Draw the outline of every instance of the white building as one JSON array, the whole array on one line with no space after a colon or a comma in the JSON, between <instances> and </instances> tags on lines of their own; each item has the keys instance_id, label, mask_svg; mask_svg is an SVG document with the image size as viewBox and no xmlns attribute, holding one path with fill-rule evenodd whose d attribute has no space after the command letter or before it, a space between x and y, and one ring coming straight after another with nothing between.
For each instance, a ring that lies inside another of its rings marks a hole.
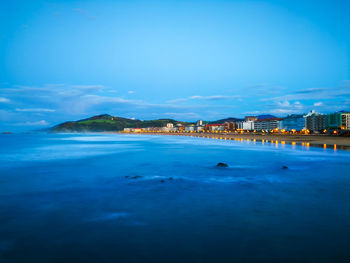
<instances>
[{"instance_id":1,"label":"white building","mask_svg":"<svg viewBox=\"0 0 350 263\"><path fill-rule=\"evenodd\" d=\"M203 126L203 121L202 120L198 120L196 124L196 126Z\"/></svg>"},{"instance_id":2,"label":"white building","mask_svg":"<svg viewBox=\"0 0 350 263\"><path fill-rule=\"evenodd\" d=\"M185 129L186 132L191 132L195 131L195 126L193 125L189 125L191 126L186 126Z\"/></svg>"},{"instance_id":3,"label":"white building","mask_svg":"<svg viewBox=\"0 0 350 263\"><path fill-rule=\"evenodd\" d=\"M238 125L238 129L249 130L254 130L254 121L242 121L244 122L239 122Z\"/></svg>"}]
</instances>

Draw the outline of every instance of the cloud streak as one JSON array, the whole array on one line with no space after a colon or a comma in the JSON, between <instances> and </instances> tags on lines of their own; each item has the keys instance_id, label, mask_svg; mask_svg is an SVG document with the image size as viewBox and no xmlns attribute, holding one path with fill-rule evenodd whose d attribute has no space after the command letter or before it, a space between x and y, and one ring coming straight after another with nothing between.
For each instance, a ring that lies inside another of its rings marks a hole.
<instances>
[{"instance_id":1,"label":"cloud streak","mask_svg":"<svg viewBox=\"0 0 350 263\"><path fill-rule=\"evenodd\" d=\"M10 100L4 97L0 97L0 103L9 103L10 101Z\"/></svg>"},{"instance_id":2,"label":"cloud streak","mask_svg":"<svg viewBox=\"0 0 350 263\"><path fill-rule=\"evenodd\" d=\"M37 108L27 108L23 109L19 108L14 109L18 112L54 112L57 110L53 109Z\"/></svg>"},{"instance_id":3,"label":"cloud streak","mask_svg":"<svg viewBox=\"0 0 350 263\"><path fill-rule=\"evenodd\" d=\"M196 96L192 96L185 98L180 98L172 100L166 101L169 103L176 103L190 101L198 100L211 101L228 100L237 98L241 98L241 96L235 96L217 95L208 96L194 95Z\"/></svg>"}]
</instances>

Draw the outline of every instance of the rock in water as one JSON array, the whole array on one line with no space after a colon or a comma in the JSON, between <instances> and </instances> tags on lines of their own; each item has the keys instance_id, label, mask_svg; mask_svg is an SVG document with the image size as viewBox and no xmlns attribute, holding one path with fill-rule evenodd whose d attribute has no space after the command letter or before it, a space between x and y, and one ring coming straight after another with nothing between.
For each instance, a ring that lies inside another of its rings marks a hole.
<instances>
[{"instance_id":1,"label":"rock in water","mask_svg":"<svg viewBox=\"0 0 350 263\"><path fill-rule=\"evenodd\" d=\"M219 163L215 166L220 167L227 167L229 166L225 163L219 162L221 163Z\"/></svg>"},{"instance_id":2,"label":"rock in water","mask_svg":"<svg viewBox=\"0 0 350 263\"><path fill-rule=\"evenodd\" d=\"M282 166L281 170L282 169L288 169L288 167L286 166Z\"/></svg>"}]
</instances>

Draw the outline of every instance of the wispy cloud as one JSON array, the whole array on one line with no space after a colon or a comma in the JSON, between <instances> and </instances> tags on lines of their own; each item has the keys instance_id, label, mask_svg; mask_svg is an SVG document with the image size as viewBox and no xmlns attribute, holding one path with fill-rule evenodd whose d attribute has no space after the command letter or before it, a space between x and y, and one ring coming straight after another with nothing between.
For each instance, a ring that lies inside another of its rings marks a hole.
<instances>
[{"instance_id":1,"label":"wispy cloud","mask_svg":"<svg viewBox=\"0 0 350 263\"><path fill-rule=\"evenodd\" d=\"M18 112L54 112L57 110L53 109L37 108L16 108L15 110Z\"/></svg>"},{"instance_id":2,"label":"wispy cloud","mask_svg":"<svg viewBox=\"0 0 350 263\"><path fill-rule=\"evenodd\" d=\"M182 119L199 119L200 117L201 116L197 113L193 112L183 112L185 113L179 112L167 112L163 113L160 114L158 113L153 113L153 115L158 116L163 116L167 118Z\"/></svg>"},{"instance_id":3,"label":"wispy cloud","mask_svg":"<svg viewBox=\"0 0 350 263\"><path fill-rule=\"evenodd\" d=\"M317 102L312 105L316 107L324 106L323 102Z\"/></svg>"},{"instance_id":4,"label":"wispy cloud","mask_svg":"<svg viewBox=\"0 0 350 263\"><path fill-rule=\"evenodd\" d=\"M0 103L9 103L10 101L10 100L4 97L0 97Z\"/></svg>"},{"instance_id":5,"label":"wispy cloud","mask_svg":"<svg viewBox=\"0 0 350 263\"><path fill-rule=\"evenodd\" d=\"M346 98L350 97L350 85L346 84L344 85L340 85L339 87L321 88L313 88L295 91L295 92L276 97L262 99L262 101L269 101L292 100L312 100L329 99L333 99Z\"/></svg>"},{"instance_id":6,"label":"wispy cloud","mask_svg":"<svg viewBox=\"0 0 350 263\"><path fill-rule=\"evenodd\" d=\"M203 100L210 101L223 100L227 100L237 98L241 98L241 96L235 96L217 95L208 96L194 95L196 96L192 96L185 98L180 98L167 101L169 103L176 103L189 101L194 100Z\"/></svg>"},{"instance_id":7,"label":"wispy cloud","mask_svg":"<svg viewBox=\"0 0 350 263\"><path fill-rule=\"evenodd\" d=\"M29 121L21 123L16 123L12 125L19 126L47 126L51 124L45 120L41 120L39 121Z\"/></svg>"}]
</instances>

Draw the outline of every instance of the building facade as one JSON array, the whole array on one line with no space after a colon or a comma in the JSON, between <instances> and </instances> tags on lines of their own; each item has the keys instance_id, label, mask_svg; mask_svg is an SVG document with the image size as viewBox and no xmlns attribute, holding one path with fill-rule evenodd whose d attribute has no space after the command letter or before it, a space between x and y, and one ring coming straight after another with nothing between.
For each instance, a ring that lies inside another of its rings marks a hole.
<instances>
[{"instance_id":1,"label":"building facade","mask_svg":"<svg viewBox=\"0 0 350 263\"><path fill-rule=\"evenodd\" d=\"M245 116L245 121L253 121L253 122L258 120L258 117L256 116Z\"/></svg>"},{"instance_id":2,"label":"building facade","mask_svg":"<svg viewBox=\"0 0 350 263\"><path fill-rule=\"evenodd\" d=\"M257 130L272 130L280 127L281 126L280 124L283 119L281 118L271 118L267 119L263 119L255 121L254 122L254 129Z\"/></svg>"},{"instance_id":3,"label":"building facade","mask_svg":"<svg viewBox=\"0 0 350 263\"><path fill-rule=\"evenodd\" d=\"M350 112L336 112L327 115L327 128L334 129L341 129L350 130Z\"/></svg>"},{"instance_id":4,"label":"building facade","mask_svg":"<svg viewBox=\"0 0 350 263\"><path fill-rule=\"evenodd\" d=\"M343 126L345 130L350 130L350 112L346 112L345 114L345 112L341 114L342 118L342 128Z\"/></svg>"},{"instance_id":5,"label":"building facade","mask_svg":"<svg viewBox=\"0 0 350 263\"><path fill-rule=\"evenodd\" d=\"M198 120L196 124L196 126L203 126L203 120Z\"/></svg>"},{"instance_id":6,"label":"building facade","mask_svg":"<svg viewBox=\"0 0 350 263\"><path fill-rule=\"evenodd\" d=\"M326 128L327 124L327 115L321 114L316 112L316 111L313 110L308 113L308 114L304 116L305 122L305 128L310 130L313 131L320 131Z\"/></svg>"},{"instance_id":7,"label":"building facade","mask_svg":"<svg viewBox=\"0 0 350 263\"><path fill-rule=\"evenodd\" d=\"M205 125L205 130L210 132L223 131L224 129L224 125L222 124L209 124Z\"/></svg>"},{"instance_id":8,"label":"building facade","mask_svg":"<svg viewBox=\"0 0 350 263\"><path fill-rule=\"evenodd\" d=\"M234 122L225 122L224 125L224 129L228 131L232 131L237 129L237 124Z\"/></svg>"},{"instance_id":9,"label":"building facade","mask_svg":"<svg viewBox=\"0 0 350 263\"><path fill-rule=\"evenodd\" d=\"M305 128L305 121L303 115L291 114L293 115L289 115L283 119L280 123L280 129L284 129L289 131L293 130L300 131Z\"/></svg>"},{"instance_id":10,"label":"building facade","mask_svg":"<svg viewBox=\"0 0 350 263\"><path fill-rule=\"evenodd\" d=\"M244 122L239 122L238 125L238 129L249 130L253 130L255 129L254 126L255 128L254 123L256 122L252 121L242 121Z\"/></svg>"}]
</instances>

